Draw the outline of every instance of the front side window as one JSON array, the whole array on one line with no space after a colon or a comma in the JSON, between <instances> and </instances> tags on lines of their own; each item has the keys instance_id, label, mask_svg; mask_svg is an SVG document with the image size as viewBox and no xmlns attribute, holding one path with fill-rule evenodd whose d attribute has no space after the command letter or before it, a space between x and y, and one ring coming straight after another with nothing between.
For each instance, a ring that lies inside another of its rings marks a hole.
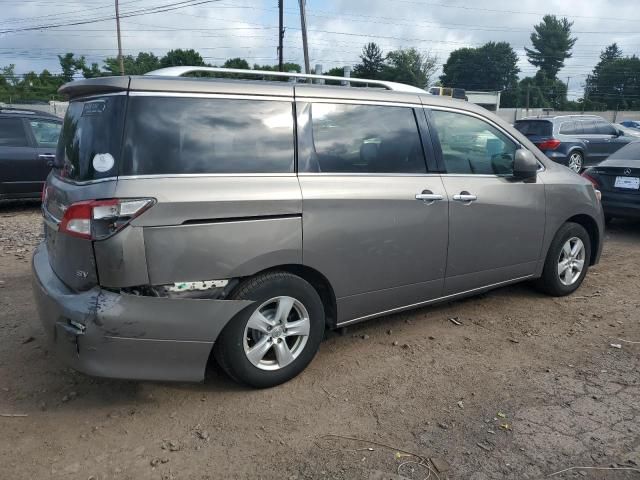
<instances>
[{"instance_id":1,"label":"front side window","mask_svg":"<svg viewBox=\"0 0 640 480\"><path fill-rule=\"evenodd\" d=\"M513 175L513 169L514 157L517 145L499 130L483 120L469 115L453 112L433 110L431 114L442 150L443 159L447 173L462 174L480 174Z\"/></svg>"},{"instance_id":2,"label":"front side window","mask_svg":"<svg viewBox=\"0 0 640 480\"><path fill-rule=\"evenodd\" d=\"M310 148L299 150L300 161L299 170L303 171L337 173L426 173L426 164L413 108L407 107L321 103L305 104L301 117L303 125L299 127L299 136L311 122L312 144Z\"/></svg>"},{"instance_id":3,"label":"front side window","mask_svg":"<svg viewBox=\"0 0 640 480\"><path fill-rule=\"evenodd\" d=\"M597 127L596 122L592 120L584 120L580 122L582 126L584 135L585 134L589 134L590 135L599 133Z\"/></svg>"},{"instance_id":4,"label":"front side window","mask_svg":"<svg viewBox=\"0 0 640 480\"><path fill-rule=\"evenodd\" d=\"M37 144L40 147L55 147L57 144L61 129L61 123L47 120L39 120L31 120L29 123Z\"/></svg>"},{"instance_id":5,"label":"front side window","mask_svg":"<svg viewBox=\"0 0 640 480\"><path fill-rule=\"evenodd\" d=\"M597 122L597 125L598 133L602 135L608 135L615 136L617 133L616 129L610 124L606 122Z\"/></svg>"},{"instance_id":6,"label":"front side window","mask_svg":"<svg viewBox=\"0 0 640 480\"><path fill-rule=\"evenodd\" d=\"M0 146L9 147L21 147L28 146L28 142L23 123L20 118L0 118Z\"/></svg>"},{"instance_id":7,"label":"front side window","mask_svg":"<svg viewBox=\"0 0 640 480\"><path fill-rule=\"evenodd\" d=\"M294 144L292 103L287 101L239 100L216 98L199 98L132 96L129 101L123 158L119 175L276 173L294 172Z\"/></svg>"}]
</instances>

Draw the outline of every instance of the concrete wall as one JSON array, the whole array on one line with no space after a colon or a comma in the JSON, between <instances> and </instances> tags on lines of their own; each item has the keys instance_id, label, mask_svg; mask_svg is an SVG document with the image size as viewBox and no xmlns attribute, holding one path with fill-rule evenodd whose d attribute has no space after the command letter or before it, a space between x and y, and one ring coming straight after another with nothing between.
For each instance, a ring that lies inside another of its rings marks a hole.
<instances>
[{"instance_id":1,"label":"concrete wall","mask_svg":"<svg viewBox=\"0 0 640 480\"><path fill-rule=\"evenodd\" d=\"M529 109L529 110L522 108L501 108L497 113L501 118L508 122L513 123L517 120L527 117L536 116L544 116L548 114L542 109ZM636 120L640 119L640 111L616 111L611 110L607 111L595 111L591 112L587 111L583 114L590 115L598 115L614 123L618 123L625 120ZM582 114L582 112L576 111L555 111L547 113L550 115L571 115Z\"/></svg>"}]
</instances>

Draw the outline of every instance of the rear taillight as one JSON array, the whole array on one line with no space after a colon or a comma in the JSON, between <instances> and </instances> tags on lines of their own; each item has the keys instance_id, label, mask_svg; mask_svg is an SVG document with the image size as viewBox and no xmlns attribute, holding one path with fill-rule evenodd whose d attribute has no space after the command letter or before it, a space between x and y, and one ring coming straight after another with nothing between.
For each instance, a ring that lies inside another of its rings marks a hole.
<instances>
[{"instance_id":1,"label":"rear taillight","mask_svg":"<svg viewBox=\"0 0 640 480\"><path fill-rule=\"evenodd\" d=\"M83 201L71 204L66 210L59 226L59 231L76 237L95 240L103 239L115 233L123 228L134 218L141 214L155 203L154 199L115 199Z\"/></svg>"},{"instance_id":2,"label":"rear taillight","mask_svg":"<svg viewBox=\"0 0 640 480\"><path fill-rule=\"evenodd\" d=\"M561 142L560 140L554 139L550 139L539 143L536 143L536 146L541 150L554 150L560 146Z\"/></svg>"},{"instance_id":3,"label":"rear taillight","mask_svg":"<svg viewBox=\"0 0 640 480\"><path fill-rule=\"evenodd\" d=\"M590 181L594 188L596 196L596 197L600 202L602 194L600 190L600 186L598 182L594 177L590 176L587 172L582 172L581 176Z\"/></svg>"}]
</instances>

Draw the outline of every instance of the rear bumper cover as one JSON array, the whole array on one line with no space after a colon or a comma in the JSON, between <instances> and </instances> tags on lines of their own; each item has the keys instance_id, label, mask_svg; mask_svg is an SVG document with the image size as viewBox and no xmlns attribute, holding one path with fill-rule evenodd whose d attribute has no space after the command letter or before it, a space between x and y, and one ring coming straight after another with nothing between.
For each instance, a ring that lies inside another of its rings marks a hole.
<instances>
[{"instance_id":1,"label":"rear bumper cover","mask_svg":"<svg viewBox=\"0 0 640 480\"><path fill-rule=\"evenodd\" d=\"M94 376L133 379L186 381L203 381L206 365L214 342L228 321L254 302L233 300L175 299L119 294L96 287L83 293L70 290L55 274L50 266L46 248L41 244L33 255L33 290L40 318L49 340L58 356L72 368Z\"/></svg>"},{"instance_id":2,"label":"rear bumper cover","mask_svg":"<svg viewBox=\"0 0 640 480\"><path fill-rule=\"evenodd\" d=\"M605 215L623 218L640 218L640 195L636 194L630 194L607 192L602 192L602 204Z\"/></svg>"}]
</instances>

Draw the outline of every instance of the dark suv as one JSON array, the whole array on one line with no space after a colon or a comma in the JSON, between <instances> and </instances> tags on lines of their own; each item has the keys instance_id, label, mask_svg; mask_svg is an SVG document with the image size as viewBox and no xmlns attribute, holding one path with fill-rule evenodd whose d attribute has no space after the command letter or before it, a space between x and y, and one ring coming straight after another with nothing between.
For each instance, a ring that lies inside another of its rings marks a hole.
<instances>
[{"instance_id":1,"label":"dark suv","mask_svg":"<svg viewBox=\"0 0 640 480\"><path fill-rule=\"evenodd\" d=\"M625 136L623 132L601 117L590 115L567 115L563 116L528 118L516 121L515 127L531 141L552 160L568 167L578 173L587 165L593 165L605 160L608 156L632 141L633 137Z\"/></svg>"},{"instance_id":2,"label":"dark suv","mask_svg":"<svg viewBox=\"0 0 640 480\"><path fill-rule=\"evenodd\" d=\"M0 199L13 198L39 198L45 181L55 158L56 148L61 127L62 120L51 114L44 112L22 109L0 108Z\"/></svg>"}]
</instances>

